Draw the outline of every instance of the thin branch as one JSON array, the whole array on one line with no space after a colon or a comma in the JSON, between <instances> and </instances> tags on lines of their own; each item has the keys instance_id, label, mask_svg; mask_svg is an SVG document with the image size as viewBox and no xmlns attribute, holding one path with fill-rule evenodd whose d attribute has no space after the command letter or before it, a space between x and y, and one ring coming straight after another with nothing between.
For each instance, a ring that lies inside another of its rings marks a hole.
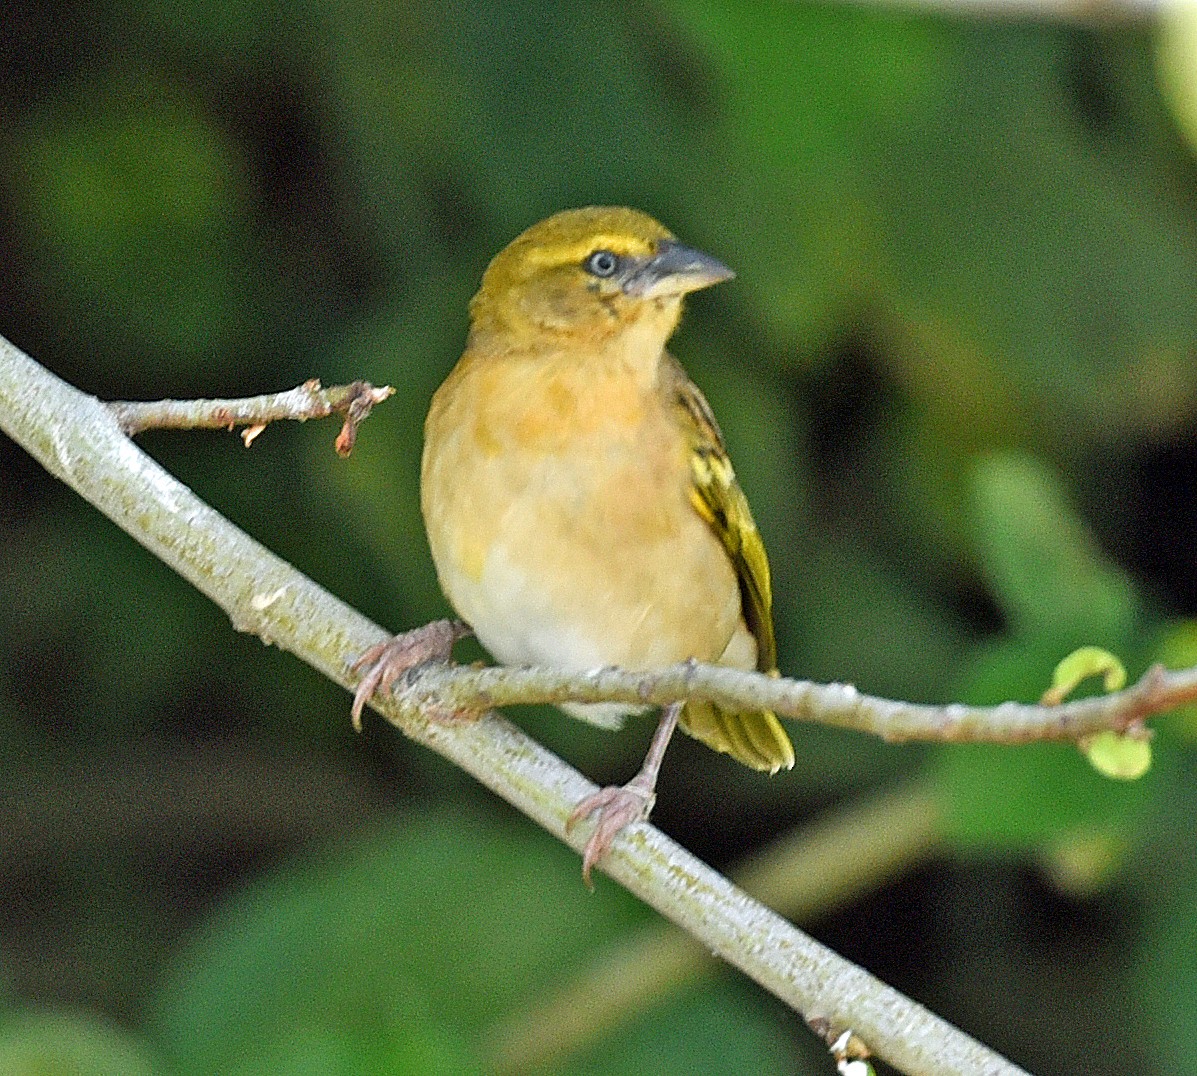
<instances>
[{"instance_id":1,"label":"thin branch","mask_svg":"<svg viewBox=\"0 0 1197 1076\"><path fill-rule=\"evenodd\" d=\"M860 694L852 685L815 683L690 662L643 674L610 667L576 675L543 668L428 666L414 670L395 687L395 699L400 708L426 708L434 703L450 710L470 711L514 704L613 701L655 706L690 698L713 702L731 709L770 709L782 716L873 734L892 742L909 740L1017 744L1044 740L1077 741L1104 730L1137 732L1145 719L1197 699L1197 667L1173 672L1153 665L1136 684L1122 692L1051 706L1007 702L994 707L971 707L960 704L929 705L887 700Z\"/></svg>"},{"instance_id":2,"label":"thin branch","mask_svg":"<svg viewBox=\"0 0 1197 1076\"><path fill-rule=\"evenodd\" d=\"M244 398L220 400L165 400L145 402L118 401L107 404L125 433L131 436L149 429L233 428L239 425L248 427L243 436L247 447L268 423L280 420L304 421L340 413L346 418L335 449L341 456L349 456L355 440L357 427L369 414L373 407L394 393L391 386L376 387L364 381L324 389L318 379L311 379L289 391Z\"/></svg>"},{"instance_id":3,"label":"thin branch","mask_svg":"<svg viewBox=\"0 0 1197 1076\"><path fill-rule=\"evenodd\" d=\"M130 442L109 408L58 379L0 338L0 426L40 462L228 612L234 625L292 652L341 685L350 686L349 663L386 634L232 525ZM602 864L603 870L667 917L680 924L708 950L725 958L819 1026L854 1030L874 1052L913 1076L1013 1076L1022 1070L809 937L741 891L646 822L622 832ZM471 722L437 723L412 706L383 699L380 707L403 732L452 760L563 841L580 850L587 832L564 833L570 811L595 786L497 715Z\"/></svg>"},{"instance_id":4,"label":"thin branch","mask_svg":"<svg viewBox=\"0 0 1197 1076\"><path fill-rule=\"evenodd\" d=\"M754 897L797 923L831 912L911 867L935 849L941 834L939 804L925 781L837 809L827 819L808 824L770 844L731 872L732 879ZM488 1048L486 1069L502 1076L543 1070L673 993L713 975L721 965L702 945L674 925L657 920L595 955L595 962L530 1009L513 1014L483 1036Z\"/></svg>"}]
</instances>

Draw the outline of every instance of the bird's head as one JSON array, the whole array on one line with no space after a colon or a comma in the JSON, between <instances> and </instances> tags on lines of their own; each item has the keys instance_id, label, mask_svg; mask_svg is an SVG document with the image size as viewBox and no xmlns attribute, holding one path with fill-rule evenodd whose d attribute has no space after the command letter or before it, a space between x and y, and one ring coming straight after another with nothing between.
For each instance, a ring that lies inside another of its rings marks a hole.
<instances>
[{"instance_id":1,"label":"bird's head","mask_svg":"<svg viewBox=\"0 0 1197 1076\"><path fill-rule=\"evenodd\" d=\"M679 243L667 229L646 214L627 208L589 207L560 212L527 229L493 259L470 306L472 333L499 332L521 337L582 335L596 339L633 327L660 330L662 345L678 323L685 294L731 278L734 273L715 258Z\"/></svg>"}]
</instances>

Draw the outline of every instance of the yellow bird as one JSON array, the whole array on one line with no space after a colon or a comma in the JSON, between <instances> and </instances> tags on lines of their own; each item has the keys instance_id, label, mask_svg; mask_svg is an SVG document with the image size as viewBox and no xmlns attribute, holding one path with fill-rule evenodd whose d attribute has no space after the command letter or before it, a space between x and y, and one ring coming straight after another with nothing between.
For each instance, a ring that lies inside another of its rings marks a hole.
<instances>
[{"instance_id":1,"label":"yellow bird","mask_svg":"<svg viewBox=\"0 0 1197 1076\"><path fill-rule=\"evenodd\" d=\"M493 259L470 306L470 329L463 357L433 397L425 428L420 503L441 588L456 611L498 662L584 672L613 664L638 671L690 659L773 673L776 667L769 568L764 547L707 401L664 346L678 325L685 295L734 276L715 258L683 245L657 221L633 209L593 207L561 212L529 228ZM596 813L599 819L583 855L585 877L626 823L648 817L663 753L675 726L754 769L772 772L794 765L792 742L772 712L727 713L704 703L666 706L642 770L625 786L606 788L578 804L570 824ZM357 664L369 667L355 697L355 718L370 695L420 659L447 655L456 633L441 624L372 649ZM566 713L614 729L636 708L618 704L563 704Z\"/></svg>"}]
</instances>

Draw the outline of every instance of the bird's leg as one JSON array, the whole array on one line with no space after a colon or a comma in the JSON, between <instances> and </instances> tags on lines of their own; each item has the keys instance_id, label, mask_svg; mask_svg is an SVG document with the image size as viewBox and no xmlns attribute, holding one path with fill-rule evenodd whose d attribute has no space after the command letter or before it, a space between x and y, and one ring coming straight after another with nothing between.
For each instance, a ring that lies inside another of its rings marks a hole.
<instances>
[{"instance_id":1,"label":"bird's leg","mask_svg":"<svg viewBox=\"0 0 1197 1076\"><path fill-rule=\"evenodd\" d=\"M566 824L567 831L580 821L597 812L599 817L594 830L585 847L583 855L583 881L593 889L590 877L591 868L606 853L617 834L628 824L647 819L655 800L655 786L666 749L675 730L683 707L683 703L674 703L665 707L641 768L629 782L622 786L608 786L582 800L572 812Z\"/></svg>"},{"instance_id":2,"label":"bird's leg","mask_svg":"<svg viewBox=\"0 0 1197 1076\"><path fill-rule=\"evenodd\" d=\"M429 661L449 661L453 644L471 633L471 629L462 621L446 619L432 622L424 626L396 636L367 650L351 666L352 671L366 670L355 691L351 712L354 730L361 731L361 716L365 705L379 688L388 691L399 677L416 666Z\"/></svg>"}]
</instances>

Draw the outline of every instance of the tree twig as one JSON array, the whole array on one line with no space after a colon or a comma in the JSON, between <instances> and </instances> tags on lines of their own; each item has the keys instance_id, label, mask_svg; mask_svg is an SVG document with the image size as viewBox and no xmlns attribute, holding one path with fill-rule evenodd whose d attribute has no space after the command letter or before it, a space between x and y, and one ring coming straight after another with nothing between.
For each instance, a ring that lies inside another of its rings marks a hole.
<instances>
[{"instance_id":1,"label":"tree twig","mask_svg":"<svg viewBox=\"0 0 1197 1076\"><path fill-rule=\"evenodd\" d=\"M296 388L282 392L238 399L133 401L116 401L107 404L123 431L131 436L149 429L182 429L247 427L242 436L248 446L269 422L281 420L304 421L336 414L344 415L345 422L336 442L336 451L343 456L349 455L355 442L357 427L368 415L373 407L394 393L391 386L376 387L362 380L325 389L317 379L311 379Z\"/></svg>"},{"instance_id":2,"label":"tree twig","mask_svg":"<svg viewBox=\"0 0 1197 1076\"><path fill-rule=\"evenodd\" d=\"M928 741L1019 744L1047 740L1078 741L1103 730L1138 730L1145 719L1197 699L1197 668L1171 671L1153 665L1135 685L1121 692L1050 706L1009 702L990 707L971 707L960 704L930 705L888 700L862 694L850 685L816 683L697 663L684 663L645 674L612 667L571 674L544 668L429 666L416 669L395 686L395 700L401 708L426 708L434 702L453 710L475 710L512 704L611 701L657 706L692 697L730 708L771 709L780 716L874 734L890 741L924 740Z\"/></svg>"}]
</instances>

